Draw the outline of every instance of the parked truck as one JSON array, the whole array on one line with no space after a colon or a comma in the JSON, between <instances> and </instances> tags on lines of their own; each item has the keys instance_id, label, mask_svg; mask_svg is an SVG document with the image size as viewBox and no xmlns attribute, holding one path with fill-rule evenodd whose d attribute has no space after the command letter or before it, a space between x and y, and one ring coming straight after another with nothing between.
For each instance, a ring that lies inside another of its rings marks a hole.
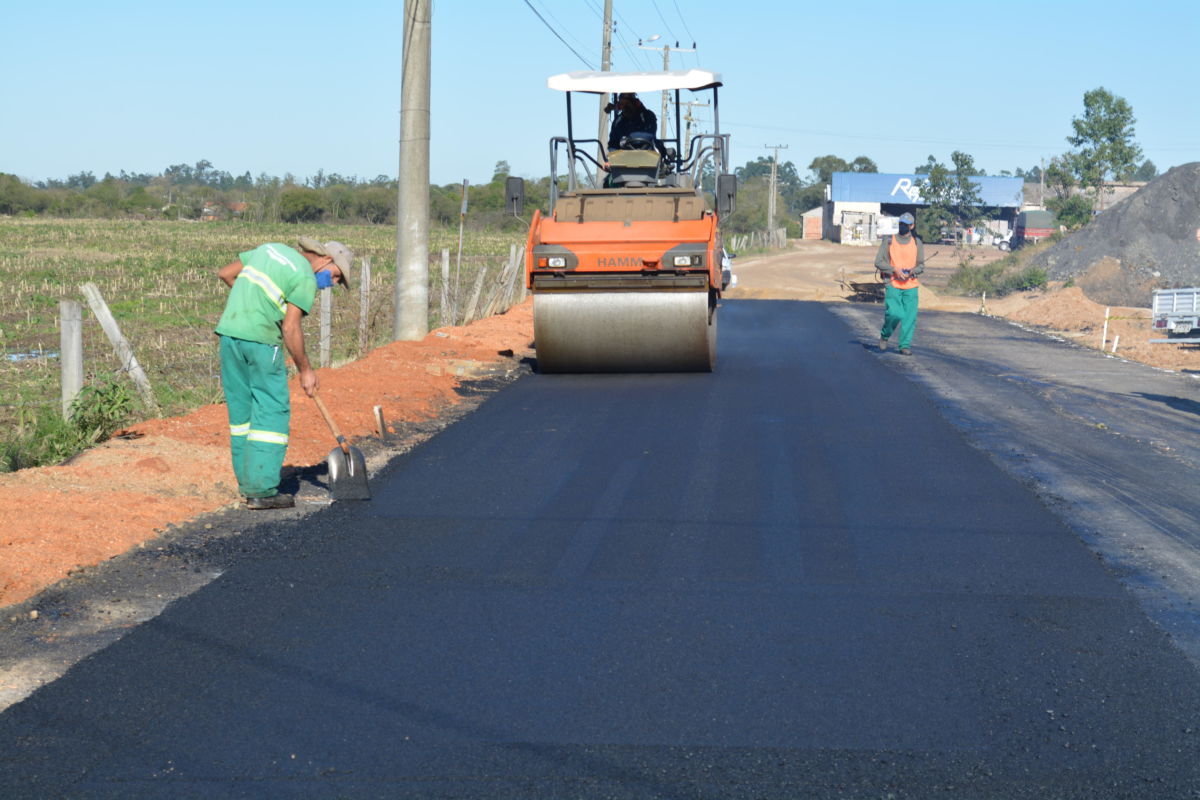
<instances>
[{"instance_id":1,"label":"parked truck","mask_svg":"<svg viewBox=\"0 0 1200 800\"><path fill-rule=\"evenodd\" d=\"M1011 241L1011 248L1014 249L1028 243L1035 243L1050 236L1058 230L1058 224L1053 213L1047 210L1037 209L1032 209L1021 212L1017 215Z\"/></svg>"},{"instance_id":2,"label":"parked truck","mask_svg":"<svg viewBox=\"0 0 1200 800\"><path fill-rule=\"evenodd\" d=\"M1152 294L1152 324L1154 332L1167 334L1168 339L1155 341L1200 341L1200 287L1155 290Z\"/></svg>"}]
</instances>

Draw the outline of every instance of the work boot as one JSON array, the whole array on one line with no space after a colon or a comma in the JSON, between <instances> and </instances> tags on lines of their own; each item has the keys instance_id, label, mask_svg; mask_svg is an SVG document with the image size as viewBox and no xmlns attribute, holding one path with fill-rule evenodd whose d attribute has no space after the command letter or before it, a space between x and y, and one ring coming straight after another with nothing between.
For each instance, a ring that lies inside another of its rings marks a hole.
<instances>
[{"instance_id":1,"label":"work boot","mask_svg":"<svg viewBox=\"0 0 1200 800\"><path fill-rule=\"evenodd\" d=\"M246 498L247 509L254 510L281 509L294 507L295 501L293 495L279 494L265 497L250 497Z\"/></svg>"},{"instance_id":2,"label":"work boot","mask_svg":"<svg viewBox=\"0 0 1200 800\"><path fill-rule=\"evenodd\" d=\"M888 345L888 340L881 337L879 341L879 351L884 353L887 349Z\"/></svg>"},{"instance_id":3,"label":"work boot","mask_svg":"<svg viewBox=\"0 0 1200 800\"><path fill-rule=\"evenodd\" d=\"M912 352L910 348L900 348L899 353L905 356L911 356Z\"/></svg>"}]
</instances>

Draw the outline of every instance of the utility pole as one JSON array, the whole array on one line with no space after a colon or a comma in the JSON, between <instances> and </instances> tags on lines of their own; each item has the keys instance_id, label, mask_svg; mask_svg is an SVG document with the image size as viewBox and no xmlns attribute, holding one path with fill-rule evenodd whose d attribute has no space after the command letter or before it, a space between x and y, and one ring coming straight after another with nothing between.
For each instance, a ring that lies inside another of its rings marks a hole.
<instances>
[{"instance_id":1,"label":"utility pole","mask_svg":"<svg viewBox=\"0 0 1200 800\"><path fill-rule=\"evenodd\" d=\"M662 93L662 101L660 121L660 139L666 139L668 134L667 127L667 120L669 96L669 91L665 89ZM669 62L672 49L668 44L660 48L656 47L646 47L639 39L639 48L648 50L663 51L663 72L669 71ZM676 41L674 52L696 52L694 42L691 49L681 49ZM657 33L646 41L655 41L661 37Z\"/></svg>"},{"instance_id":2,"label":"utility pole","mask_svg":"<svg viewBox=\"0 0 1200 800\"><path fill-rule=\"evenodd\" d=\"M768 234L773 236L775 228L776 206L776 196L778 157L778 151L781 149L787 149L788 145L764 145L764 149L774 149L774 155L772 160L769 186L768 209Z\"/></svg>"},{"instance_id":3,"label":"utility pole","mask_svg":"<svg viewBox=\"0 0 1200 800\"><path fill-rule=\"evenodd\" d=\"M611 71L611 65L612 11L612 0L605 0L602 39L601 64L601 71ZM605 94L601 94L599 98L599 115L598 138L600 142L598 149L598 160L602 160L602 151L606 140L607 116L605 108L610 98Z\"/></svg>"},{"instance_id":4,"label":"utility pole","mask_svg":"<svg viewBox=\"0 0 1200 800\"><path fill-rule=\"evenodd\" d=\"M692 125L695 119L692 113L692 108L697 107L706 107L710 106L710 102L687 101L681 105L687 106L687 110L684 117L686 123L684 139L681 145L681 150L685 158L690 155L689 147Z\"/></svg>"},{"instance_id":5,"label":"utility pole","mask_svg":"<svg viewBox=\"0 0 1200 800\"><path fill-rule=\"evenodd\" d=\"M402 91L400 121L396 278L394 296L395 313L393 328L393 340L419 340L428 334L429 165L430 139L430 86L431 0L405 0L402 58Z\"/></svg>"}]
</instances>

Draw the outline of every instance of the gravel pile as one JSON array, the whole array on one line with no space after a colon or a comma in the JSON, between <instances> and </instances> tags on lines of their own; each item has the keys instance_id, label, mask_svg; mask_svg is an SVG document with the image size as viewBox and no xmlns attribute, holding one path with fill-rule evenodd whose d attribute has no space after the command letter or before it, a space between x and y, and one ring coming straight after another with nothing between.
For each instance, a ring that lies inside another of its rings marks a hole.
<instances>
[{"instance_id":1,"label":"gravel pile","mask_svg":"<svg viewBox=\"0 0 1200 800\"><path fill-rule=\"evenodd\" d=\"M1150 182L1132 196L1099 214L1090 224L1032 259L1030 264L1045 269L1051 280L1073 279L1091 300L1101 303L1133 307L1149 306L1151 289L1200 285L1200 161L1175 167Z\"/></svg>"}]
</instances>

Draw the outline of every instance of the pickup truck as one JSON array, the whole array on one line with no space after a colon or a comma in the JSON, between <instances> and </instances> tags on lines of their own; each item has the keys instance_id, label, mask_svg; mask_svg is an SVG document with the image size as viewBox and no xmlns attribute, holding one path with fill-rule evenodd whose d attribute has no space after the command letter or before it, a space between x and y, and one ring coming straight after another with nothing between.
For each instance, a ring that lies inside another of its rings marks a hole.
<instances>
[{"instance_id":1,"label":"pickup truck","mask_svg":"<svg viewBox=\"0 0 1200 800\"><path fill-rule=\"evenodd\" d=\"M1152 295L1152 327L1156 333L1165 333L1170 337L1200 337L1200 287L1155 290Z\"/></svg>"}]
</instances>

